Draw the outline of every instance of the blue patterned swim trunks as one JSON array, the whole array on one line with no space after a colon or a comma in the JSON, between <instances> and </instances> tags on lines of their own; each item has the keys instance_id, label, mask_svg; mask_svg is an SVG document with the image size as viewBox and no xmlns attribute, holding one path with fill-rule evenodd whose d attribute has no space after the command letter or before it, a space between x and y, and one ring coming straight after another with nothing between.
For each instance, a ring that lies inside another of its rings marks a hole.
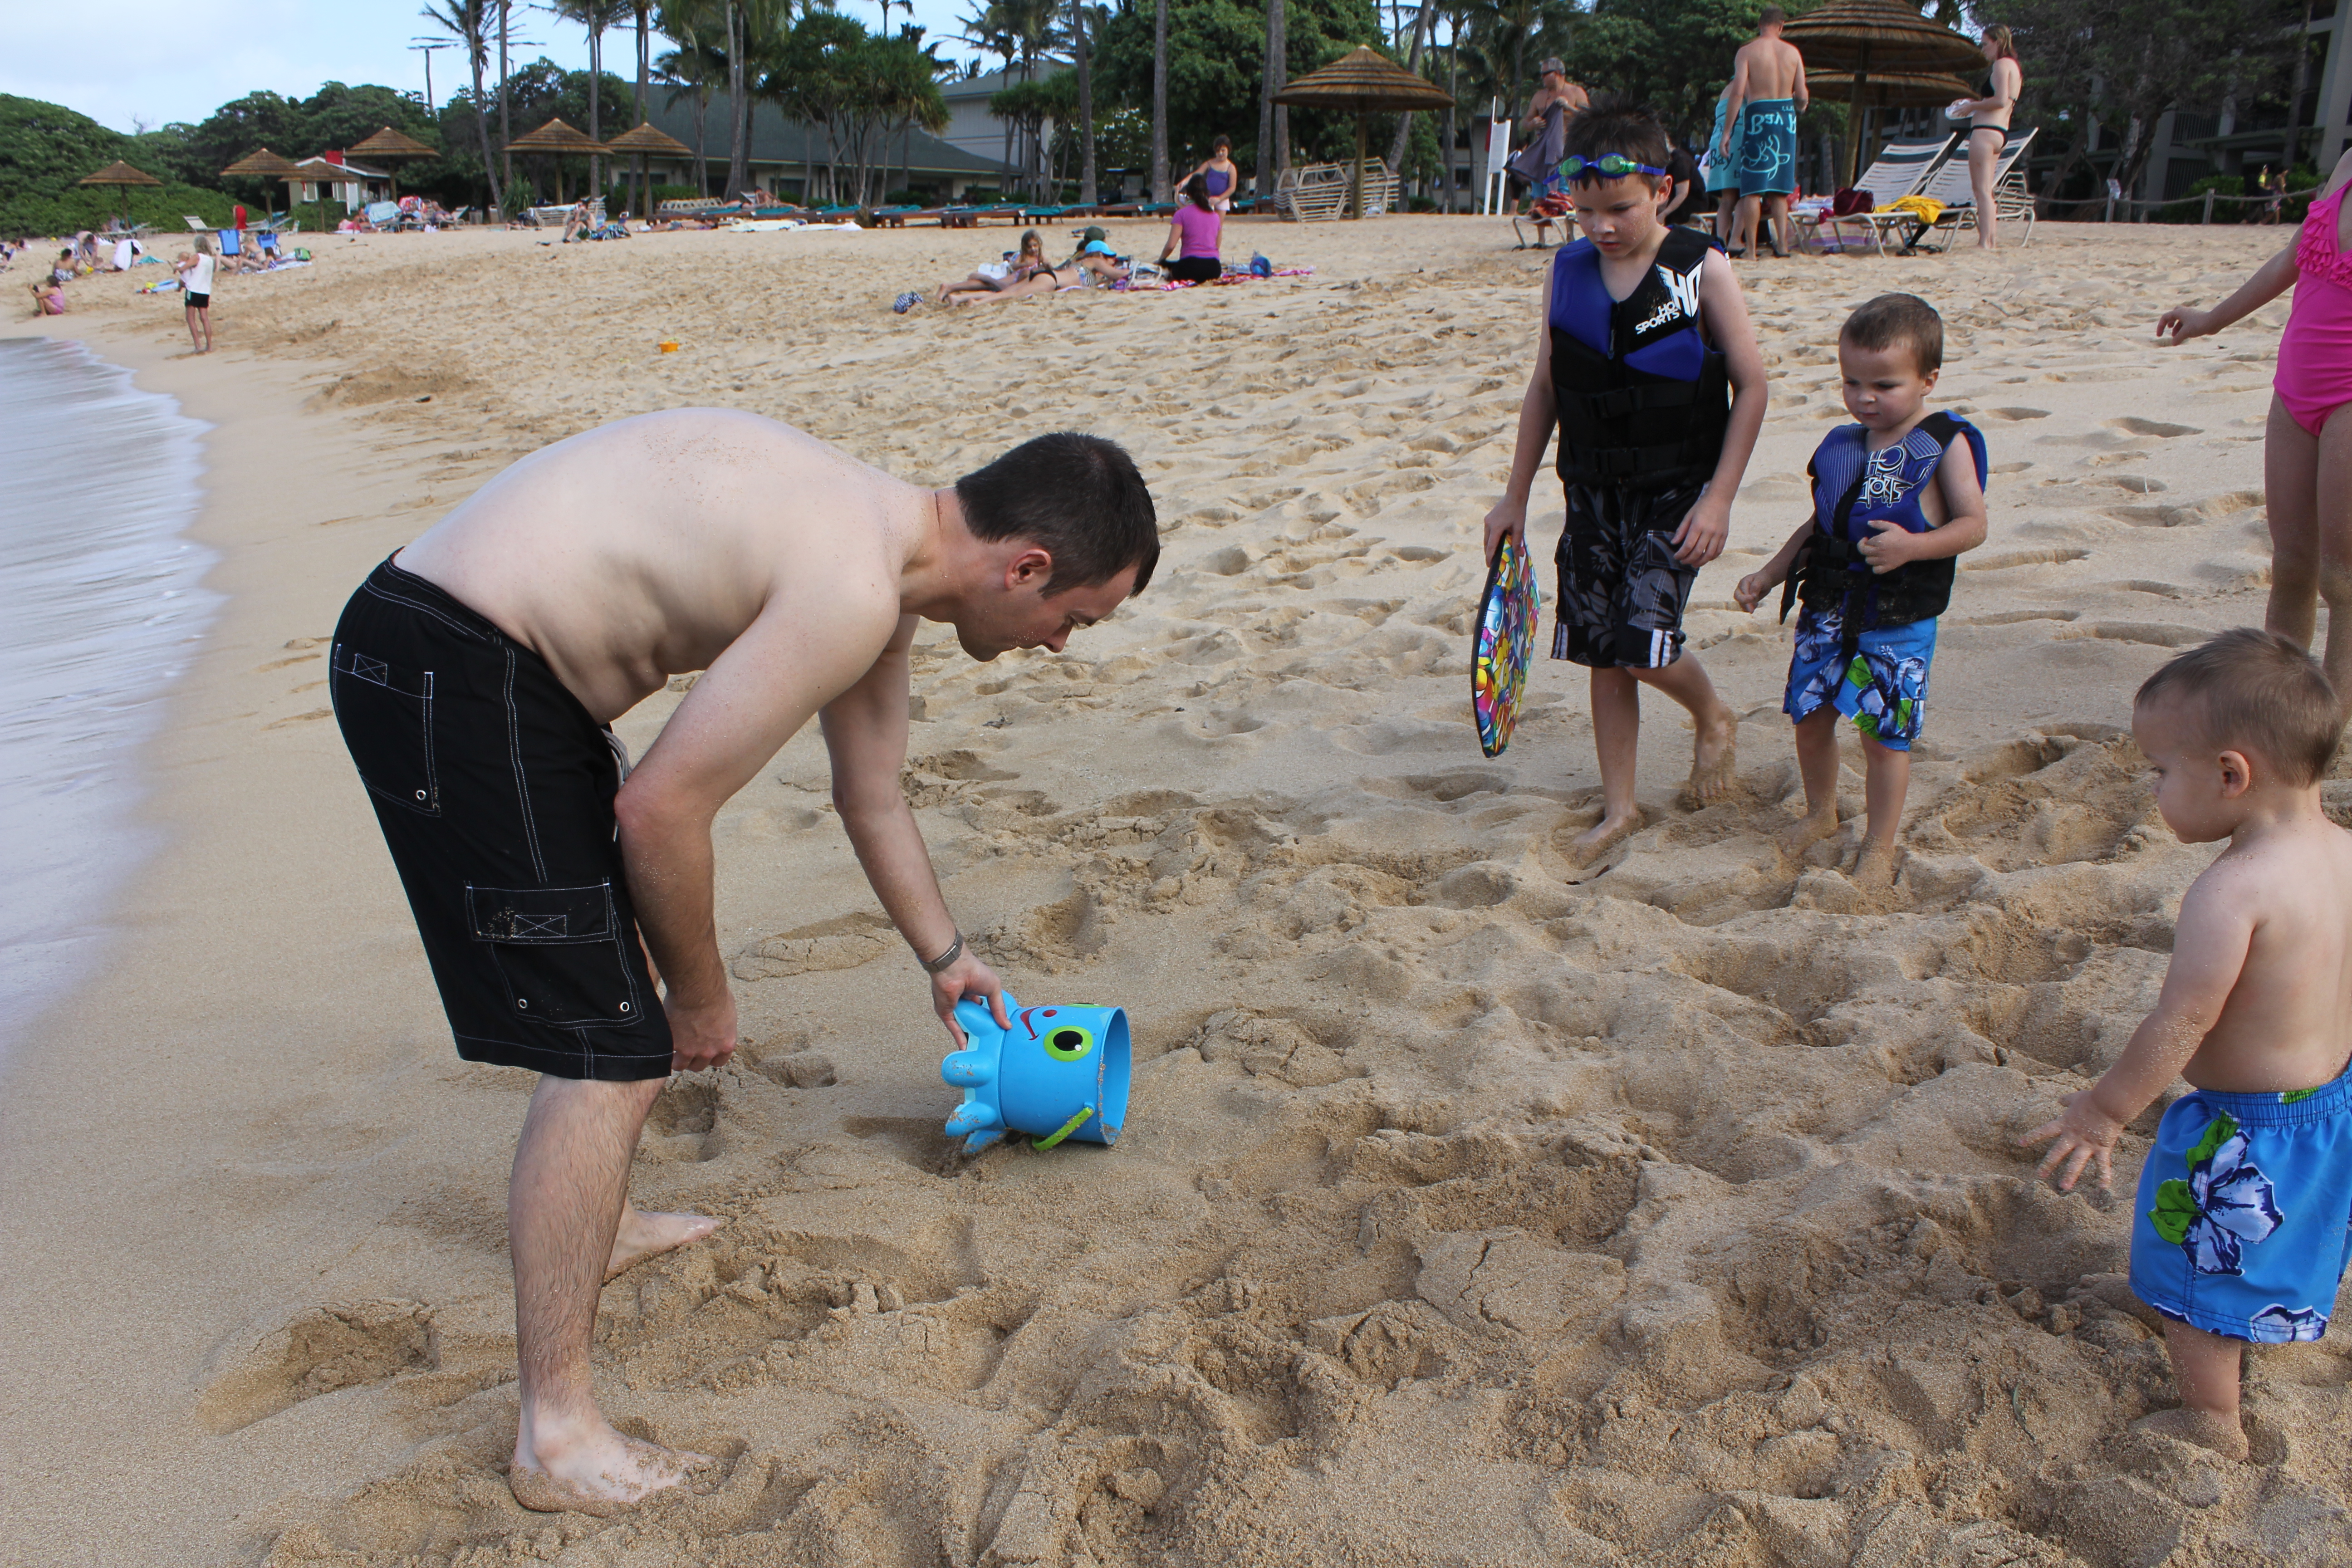
<instances>
[{"instance_id":1,"label":"blue patterned swim trunks","mask_svg":"<svg viewBox=\"0 0 2352 1568\"><path fill-rule=\"evenodd\" d=\"M1737 141L1738 189L1742 197L1771 194L1792 194L1796 188L1795 167L1798 148L1797 111L1792 99L1753 100L1742 106L1739 133Z\"/></svg>"},{"instance_id":2,"label":"blue patterned swim trunks","mask_svg":"<svg viewBox=\"0 0 2352 1568\"><path fill-rule=\"evenodd\" d=\"M2189 1092L2166 1110L2139 1179L2131 1240L2130 1285L2138 1298L2166 1316L2223 1337L2261 1344L2318 1340L2326 1331L2347 1261L2352 1261L2352 1072L2316 1089L2271 1093Z\"/></svg>"},{"instance_id":3,"label":"blue patterned swim trunks","mask_svg":"<svg viewBox=\"0 0 2352 1568\"><path fill-rule=\"evenodd\" d=\"M1935 618L1861 633L1853 659L1842 657L1843 618L1839 609L1801 612L1784 700L1784 712L1799 723L1827 703L1854 721L1861 732L1891 750L1907 751L1920 732L1937 626Z\"/></svg>"}]
</instances>

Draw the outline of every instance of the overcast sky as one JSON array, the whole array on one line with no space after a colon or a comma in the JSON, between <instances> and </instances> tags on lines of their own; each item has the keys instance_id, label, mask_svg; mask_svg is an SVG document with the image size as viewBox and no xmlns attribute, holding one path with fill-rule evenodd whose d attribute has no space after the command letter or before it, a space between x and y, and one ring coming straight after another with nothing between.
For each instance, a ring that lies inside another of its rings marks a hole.
<instances>
[{"instance_id":1,"label":"overcast sky","mask_svg":"<svg viewBox=\"0 0 2352 1568\"><path fill-rule=\"evenodd\" d=\"M425 86L425 56L407 46L435 30L422 19L418 0L182 0L157 10L138 13L71 0L0 0L0 91L64 104L120 131L202 120L222 103L262 89L305 98L325 80L380 84L422 93ZM585 68L588 46L581 30L538 7L517 5L511 28L538 46L520 51L525 61L545 55L572 68ZM913 18L942 43L941 55L960 59L968 50L952 37L974 0L913 0ZM465 79L463 56L452 50L433 55L433 88L436 104ZM634 78L633 31L605 37L605 68L624 79ZM840 0L840 10L873 28L882 15L875 0ZM903 23L908 7L896 0L892 23Z\"/></svg>"}]
</instances>

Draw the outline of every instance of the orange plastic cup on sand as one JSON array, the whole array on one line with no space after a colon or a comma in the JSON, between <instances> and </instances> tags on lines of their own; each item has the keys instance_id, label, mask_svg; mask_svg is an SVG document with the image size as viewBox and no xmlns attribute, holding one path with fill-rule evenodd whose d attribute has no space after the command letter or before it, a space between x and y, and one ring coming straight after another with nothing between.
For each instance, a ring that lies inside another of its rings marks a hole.
<instances>
[{"instance_id":1,"label":"orange plastic cup on sand","mask_svg":"<svg viewBox=\"0 0 2352 1568\"><path fill-rule=\"evenodd\" d=\"M680 345L676 340L664 340L658 343L659 352L663 353L671 353L678 352Z\"/></svg>"}]
</instances>

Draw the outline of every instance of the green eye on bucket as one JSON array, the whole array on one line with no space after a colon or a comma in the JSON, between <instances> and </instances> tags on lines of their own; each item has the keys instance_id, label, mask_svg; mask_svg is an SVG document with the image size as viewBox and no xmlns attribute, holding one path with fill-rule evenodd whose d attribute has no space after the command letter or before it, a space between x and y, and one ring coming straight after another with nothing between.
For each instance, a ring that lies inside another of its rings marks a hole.
<instances>
[{"instance_id":1,"label":"green eye on bucket","mask_svg":"<svg viewBox=\"0 0 2352 1568\"><path fill-rule=\"evenodd\" d=\"M1094 1039L1091 1031L1074 1026L1063 1026L1054 1028L1045 1037L1044 1043L1047 1054L1057 1061L1067 1063L1082 1060L1092 1048Z\"/></svg>"}]
</instances>

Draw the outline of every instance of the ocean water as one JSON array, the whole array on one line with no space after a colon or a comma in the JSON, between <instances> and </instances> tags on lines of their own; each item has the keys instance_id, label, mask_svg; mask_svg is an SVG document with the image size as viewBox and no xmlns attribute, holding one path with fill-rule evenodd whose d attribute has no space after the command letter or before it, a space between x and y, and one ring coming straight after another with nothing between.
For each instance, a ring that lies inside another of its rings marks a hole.
<instances>
[{"instance_id":1,"label":"ocean water","mask_svg":"<svg viewBox=\"0 0 2352 1568\"><path fill-rule=\"evenodd\" d=\"M175 399L136 390L129 374L68 340L0 340L0 1058L36 1014L105 962L111 903L159 837L137 821L141 746L161 727L164 699L211 622L219 596L198 585L215 556L182 535L197 511L203 424L181 414Z\"/></svg>"}]
</instances>

